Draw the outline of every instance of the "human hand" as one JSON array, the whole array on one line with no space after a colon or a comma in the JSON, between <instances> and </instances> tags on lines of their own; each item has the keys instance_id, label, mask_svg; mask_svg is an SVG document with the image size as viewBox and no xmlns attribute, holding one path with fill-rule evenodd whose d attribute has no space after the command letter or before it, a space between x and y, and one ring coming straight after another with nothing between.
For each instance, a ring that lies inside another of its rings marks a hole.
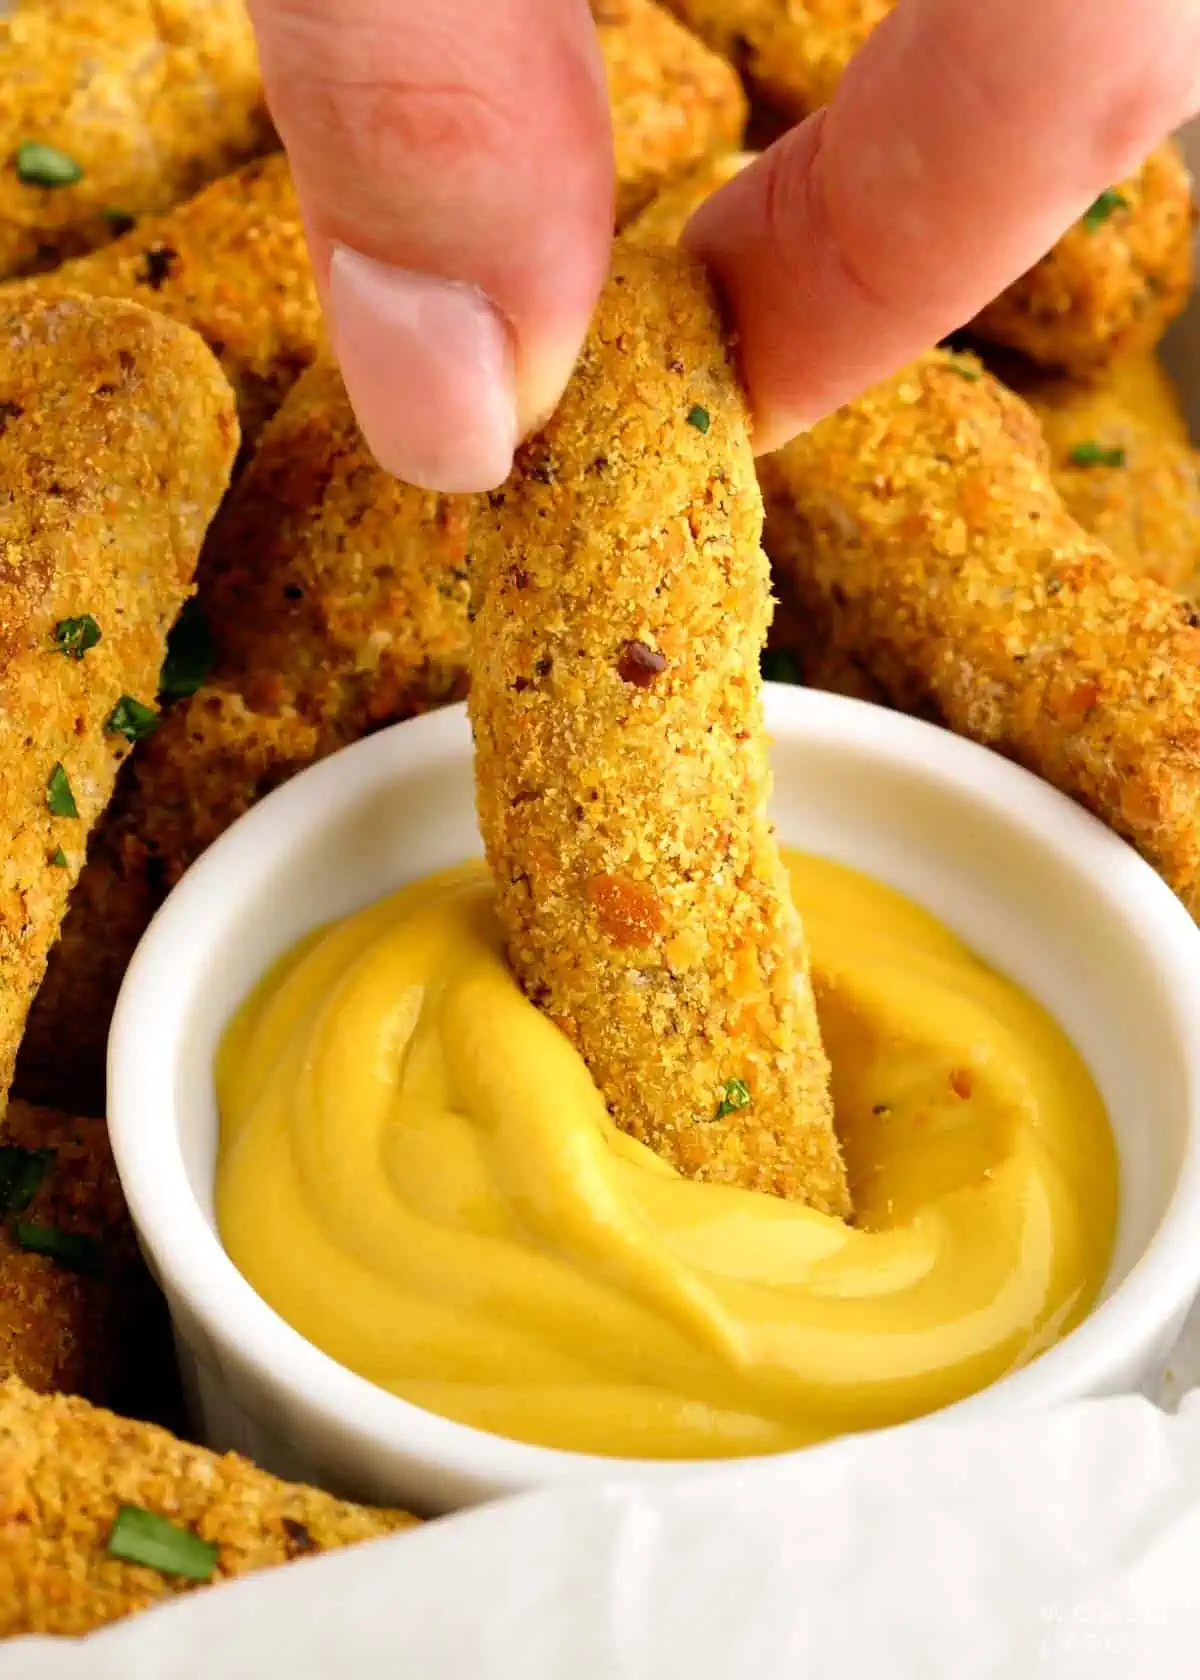
<instances>
[{"instance_id":1,"label":"human hand","mask_svg":"<svg viewBox=\"0 0 1200 1680\"><path fill-rule=\"evenodd\" d=\"M611 140L603 75L585 0L251 0L274 117L290 155L336 350L365 435L383 465L413 483L454 492L489 489L507 476L516 442L550 413L569 376L608 265L612 196ZM738 331L759 450L771 449L964 323L1036 260L1108 185L1130 173L1159 139L1200 107L1200 0L1110 0L1101 8L1067 0L902 0L852 63L831 105L793 130L699 210L685 237L724 285Z\"/></svg>"}]
</instances>

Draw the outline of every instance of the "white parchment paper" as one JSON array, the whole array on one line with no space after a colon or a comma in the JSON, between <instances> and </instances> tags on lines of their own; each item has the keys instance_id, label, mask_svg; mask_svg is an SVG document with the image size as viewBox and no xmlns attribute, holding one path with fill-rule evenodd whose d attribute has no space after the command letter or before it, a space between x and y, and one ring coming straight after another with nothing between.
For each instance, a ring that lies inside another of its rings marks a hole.
<instances>
[{"instance_id":1,"label":"white parchment paper","mask_svg":"<svg viewBox=\"0 0 1200 1680\"><path fill-rule=\"evenodd\" d=\"M785 1464L754 1467L737 1483L699 1483L647 1495L632 1487L533 1496L450 1518L410 1533L183 1599L77 1643L22 1639L0 1648L0 1675L9 1680L327 1680L335 1676L410 1676L425 1680L720 1680L837 1675L899 1680L1122 1680L1194 1676L1200 1666L1200 1403L1190 1399L1174 1417L1132 1395L985 1426L931 1426L835 1444Z\"/></svg>"}]
</instances>

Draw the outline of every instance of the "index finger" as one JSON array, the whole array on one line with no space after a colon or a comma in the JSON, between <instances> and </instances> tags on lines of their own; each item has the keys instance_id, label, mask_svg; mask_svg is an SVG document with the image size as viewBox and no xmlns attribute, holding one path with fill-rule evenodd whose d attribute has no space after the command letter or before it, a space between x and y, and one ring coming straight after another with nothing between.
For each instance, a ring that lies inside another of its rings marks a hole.
<instances>
[{"instance_id":1,"label":"index finger","mask_svg":"<svg viewBox=\"0 0 1200 1680\"><path fill-rule=\"evenodd\" d=\"M902 0L853 60L830 105L791 132L701 208L685 237L722 281L739 328L744 372L755 408L757 450L769 450L959 327L1034 263L1105 188L1129 174L1161 137L1200 104L1200 4L1195 0L1111 0L1103 7L1080 7L1075 0L1017 0L1002 8L967 0Z\"/></svg>"}]
</instances>

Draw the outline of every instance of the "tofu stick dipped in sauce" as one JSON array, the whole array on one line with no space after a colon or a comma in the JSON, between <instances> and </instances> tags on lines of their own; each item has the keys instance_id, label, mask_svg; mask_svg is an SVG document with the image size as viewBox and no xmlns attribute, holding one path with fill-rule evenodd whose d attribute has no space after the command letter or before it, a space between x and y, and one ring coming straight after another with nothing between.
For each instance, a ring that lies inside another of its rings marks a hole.
<instances>
[{"instance_id":1,"label":"tofu stick dipped in sauce","mask_svg":"<svg viewBox=\"0 0 1200 1680\"><path fill-rule=\"evenodd\" d=\"M770 607L745 411L717 307L704 275L685 254L618 246L589 340L562 405L474 524L472 694L479 821L489 860L449 867L310 935L264 977L229 1026L216 1066L221 1132L215 1207L226 1251L263 1299L325 1354L413 1404L520 1441L611 1456L702 1459L770 1452L927 1412L973 1392L1033 1356L1086 1313L1104 1274L1112 1236L1115 1165L1101 1100L1069 1042L1044 1013L921 910L831 861L780 856L767 818L768 766L757 669ZM814 940L811 969L792 898Z\"/></svg>"},{"instance_id":2,"label":"tofu stick dipped in sauce","mask_svg":"<svg viewBox=\"0 0 1200 1680\"><path fill-rule=\"evenodd\" d=\"M687 257L619 244L590 338L565 401L477 521L471 713L476 742L479 815L510 961L525 990L576 1043L620 1126L690 1175L776 1192L837 1214L849 1209L800 927L766 810L770 785L758 663L772 606L746 409L706 278Z\"/></svg>"},{"instance_id":3,"label":"tofu stick dipped in sauce","mask_svg":"<svg viewBox=\"0 0 1200 1680\"><path fill-rule=\"evenodd\" d=\"M653 0L590 0L606 80L613 133L616 186L615 214L618 227L644 206L665 181L696 164L709 153L738 144L746 121L746 98L736 71Z\"/></svg>"}]
</instances>

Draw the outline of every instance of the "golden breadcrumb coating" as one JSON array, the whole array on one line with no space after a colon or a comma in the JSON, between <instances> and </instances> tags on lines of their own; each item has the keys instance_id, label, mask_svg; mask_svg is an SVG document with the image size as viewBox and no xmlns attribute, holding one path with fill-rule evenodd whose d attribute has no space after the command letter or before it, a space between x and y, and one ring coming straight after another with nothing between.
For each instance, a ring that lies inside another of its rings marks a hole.
<instances>
[{"instance_id":1,"label":"golden breadcrumb coating","mask_svg":"<svg viewBox=\"0 0 1200 1680\"><path fill-rule=\"evenodd\" d=\"M591 0L607 82L614 139L617 189L616 218L619 227L646 204L665 181L690 167L711 151L734 147L741 139L747 115L745 95L735 70L684 29L655 0Z\"/></svg>"},{"instance_id":2,"label":"golden breadcrumb coating","mask_svg":"<svg viewBox=\"0 0 1200 1680\"><path fill-rule=\"evenodd\" d=\"M1065 234L1055 247L978 316L972 326L981 337L1021 352L1047 367L1082 375L1122 353L1155 344L1186 303L1194 275L1192 186L1180 147L1168 141L1151 154L1137 174L1119 184ZM672 10L709 45L739 65L754 96L787 126L829 102L846 67L878 23L891 11L896 0L668 0Z\"/></svg>"},{"instance_id":3,"label":"golden breadcrumb coating","mask_svg":"<svg viewBox=\"0 0 1200 1680\"><path fill-rule=\"evenodd\" d=\"M95 1400L108 1400L138 1291L139 1257L102 1120L70 1116L12 1101L0 1126L0 1169L16 1159L33 1166L25 1152L45 1152L40 1183L31 1201L19 1200L0 1221L0 1379L15 1375L36 1391L71 1391ZM93 1239L96 1245L78 1267L21 1246L21 1221Z\"/></svg>"},{"instance_id":4,"label":"golden breadcrumb coating","mask_svg":"<svg viewBox=\"0 0 1200 1680\"><path fill-rule=\"evenodd\" d=\"M1115 199L1103 200L1072 226L1045 257L979 314L972 328L982 338L1015 349L1044 366L1084 376L1118 356L1153 346L1186 305L1194 279L1193 227L1195 218L1190 177L1179 145L1169 140L1152 153L1137 174L1114 189ZM1100 210L1109 201L1114 207L1101 217Z\"/></svg>"},{"instance_id":5,"label":"golden breadcrumb coating","mask_svg":"<svg viewBox=\"0 0 1200 1680\"><path fill-rule=\"evenodd\" d=\"M770 783L758 664L771 607L747 417L711 292L700 268L682 253L619 244L592 329L566 397L543 433L523 447L508 485L491 496L474 533L471 701L480 823L510 958L523 987L578 1046L618 1123L686 1174L774 1191L840 1214L849 1210L802 937L766 810Z\"/></svg>"},{"instance_id":6,"label":"golden breadcrumb coating","mask_svg":"<svg viewBox=\"0 0 1200 1680\"><path fill-rule=\"evenodd\" d=\"M104 1045L116 995L133 950L166 892L204 849L266 792L328 753L376 728L461 697L465 690L468 634L468 498L432 495L398 483L376 465L361 438L338 372L323 358L302 376L270 426L210 535L201 569L199 598L212 630L216 657L210 677L194 696L169 708L158 731L139 747L94 843L30 1020L17 1078L20 1094L86 1110L104 1102Z\"/></svg>"},{"instance_id":7,"label":"golden breadcrumb coating","mask_svg":"<svg viewBox=\"0 0 1200 1680\"><path fill-rule=\"evenodd\" d=\"M672 245L680 238L693 213L715 192L753 161L757 154L745 151L723 151L711 154L692 170L667 184L625 230L625 238L644 244Z\"/></svg>"},{"instance_id":8,"label":"golden breadcrumb coating","mask_svg":"<svg viewBox=\"0 0 1200 1680\"><path fill-rule=\"evenodd\" d=\"M164 210L198 190L200 186L274 143L261 86L255 43L244 0L10 0L0 8L0 277L42 270L106 242L128 217ZM32 145L51 148L58 184L47 185L46 156L21 152Z\"/></svg>"},{"instance_id":9,"label":"golden breadcrumb coating","mask_svg":"<svg viewBox=\"0 0 1200 1680\"><path fill-rule=\"evenodd\" d=\"M849 62L879 22L891 11L896 0L665 0L673 12L704 41L738 67L753 92L783 123L790 125L829 102Z\"/></svg>"},{"instance_id":10,"label":"golden breadcrumb coating","mask_svg":"<svg viewBox=\"0 0 1200 1680\"><path fill-rule=\"evenodd\" d=\"M1109 549L1115 562L1132 574L1149 577L1193 598L1200 592L1200 457L1188 442L1188 429L1179 396L1155 352L1119 358L1093 384L1045 375L1013 356L988 355L991 370L1029 403L1038 418L1050 449L1052 481L1074 519ZM779 602L768 642L776 658L767 671L812 686L884 704L887 698L853 651L828 645L825 619L815 622L800 604L786 574L774 579ZM956 365L966 370L978 365L961 356Z\"/></svg>"},{"instance_id":11,"label":"golden breadcrumb coating","mask_svg":"<svg viewBox=\"0 0 1200 1680\"><path fill-rule=\"evenodd\" d=\"M1050 450L1053 480L1069 512L1086 531L1101 541L1124 568L1192 596L1200 583L1200 456L1190 443L1180 405L1155 357L1143 355L1120 360L1095 383L1031 375L1026 368L999 364L994 371L1027 401L1039 419Z\"/></svg>"},{"instance_id":12,"label":"golden breadcrumb coating","mask_svg":"<svg viewBox=\"0 0 1200 1680\"><path fill-rule=\"evenodd\" d=\"M0 1383L0 1638L29 1634L77 1636L197 1587L196 1582L112 1557L106 1547L120 1507L133 1505L218 1546L214 1583L416 1526L416 1519L400 1511L355 1505L306 1486L282 1482L235 1455L222 1455L179 1441L164 1430L96 1409L77 1397L36 1395L16 1380Z\"/></svg>"},{"instance_id":13,"label":"golden breadcrumb coating","mask_svg":"<svg viewBox=\"0 0 1200 1680\"><path fill-rule=\"evenodd\" d=\"M1041 419L1053 456L1055 482L1069 510L1084 528L1102 540L1129 570L1189 593L1196 590L1200 565L1200 458L1190 445L1180 404L1156 356L1145 351L1117 359L1096 384L1051 377L1013 356L1001 357L995 369L1001 378L1024 395ZM627 237L649 243L674 243L699 205L750 160L750 154L723 154L665 188L629 227ZM791 606L772 624L771 647L788 651L804 684L869 699L879 697L871 679L847 656L833 654L813 642L808 617ZM776 579L776 591L789 606L786 582Z\"/></svg>"},{"instance_id":14,"label":"golden breadcrumb coating","mask_svg":"<svg viewBox=\"0 0 1200 1680\"><path fill-rule=\"evenodd\" d=\"M238 436L231 391L210 354L195 335L134 305L66 296L0 303L0 644L0 1098L7 1095L25 1019L83 860L88 832L108 802L127 742L106 726L123 695L147 704L155 698L167 631L189 590L200 544L228 480ZM62 650L86 615L99 628L100 640L78 658Z\"/></svg>"},{"instance_id":15,"label":"golden breadcrumb coating","mask_svg":"<svg viewBox=\"0 0 1200 1680\"><path fill-rule=\"evenodd\" d=\"M1200 906L1200 619L1187 601L1147 579L1130 576L1070 517L1055 489L1047 447L1031 410L988 375L964 379L956 358L934 352L759 464L767 507L766 542L778 569L787 573L822 642L858 659L894 705L939 716L952 728L1017 760L1083 804L1133 844L1156 867L1194 915Z\"/></svg>"},{"instance_id":16,"label":"golden breadcrumb coating","mask_svg":"<svg viewBox=\"0 0 1200 1680\"><path fill-rule=\"evenodd\" d=\"M777 605L768 635L768 654L763 671L769 680L794 682L868 699L879 699L876 688L852 660L815 644L806 615L798 608L786 579L772 578ZM647 245L672 245L679 239L692 215L706 199L755 159L753 152L724 152L707 157L695 170L667 184L625 230L625 239Z\"/></svg>"},{"instance_id":17,"label":"golden breadcrumb coating","mask_svg":"<svg viewBox=\"0 0 1200 1680\"><path fill-rule=\"evenodd\" d=\"M48 278L18 283L9 289L64 287L93 296L125 297L163 313L198 332L218 357L237 397L245 451L250 449L298 376L313 360L323 339L321 312L288 163L281 153L248 164L163 215L143 218L132 232L105 248L66 264Z\"/></svg>"}]
</instances>

